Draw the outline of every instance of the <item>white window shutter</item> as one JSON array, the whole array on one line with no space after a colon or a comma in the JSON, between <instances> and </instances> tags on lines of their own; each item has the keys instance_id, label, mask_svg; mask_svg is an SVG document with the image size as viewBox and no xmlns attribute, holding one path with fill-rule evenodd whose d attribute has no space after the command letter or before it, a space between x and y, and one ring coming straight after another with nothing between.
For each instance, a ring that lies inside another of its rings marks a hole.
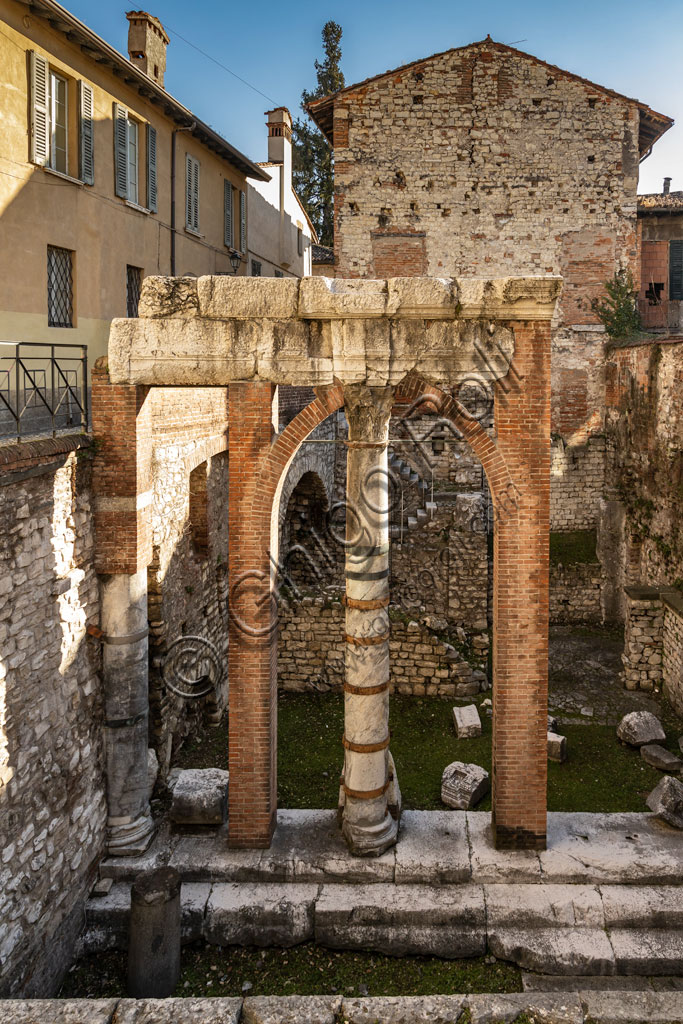
<instances>
[{"instance_id":1,"label":"white window shutter","mask_svg":"<svg viewBox=\"0 0 683 1024\"><path fill-rule=\"evenodd\" d=\"M247 252L246 237L246 195L245 191L240 190L240 250L243 254Z\"/></svg>"},{"instance_id":2,"label":"white window shutter","mask_svg":"<svg viewBox=\"0 0 683 1024\"><path fill-rule=\"evenodd\" d=\"M80 141L80 179L87 184L94 185L94 96L92 87L83 81L79 81L79 119Z\"/></svg>"},{"instance_id":3,"label":"white window shutter","mask_svg":"<svg viewBox=\"0 0 683 1024\"><path fill-rule=\"evenodd\" d=\"M147 128L147 208L152 212L156 213L158 209L157 166L157 136L156 129L148 123Z\"/></svg>"},{"instance_id":4,"label":"white window shutter","mask_svg":"<svg viewBox=\"0 0 683 1024\"><path fill-rule=\"evenodd\" d=\"M233 248L233 187L230 181L224 180L224 242L227 247Z\"/></svg>"},{"instance_id":5,"label":"white window shutter","mask_svg":"<svg viewBox=\"0 0 683 1024\"><path fill-rule=\"evenodd\" d=\"M50 139L49 124L49 67L47 59L34 51L30 51L31 109L30 140L30 158L32 162L41 165L47 165L49 158L49 143Z\"/></svg>"},{"instance_id":6,"label":"white window shutter","mask_svg":"<svg viewBox=\"0 0 683 1024\"><path fill-rule=\"evenodd\" d=\"M114 144L115 166L115 193L118 197L128 199L128 118L126 108L114 102Z\"/></svg>"}]
</instances>

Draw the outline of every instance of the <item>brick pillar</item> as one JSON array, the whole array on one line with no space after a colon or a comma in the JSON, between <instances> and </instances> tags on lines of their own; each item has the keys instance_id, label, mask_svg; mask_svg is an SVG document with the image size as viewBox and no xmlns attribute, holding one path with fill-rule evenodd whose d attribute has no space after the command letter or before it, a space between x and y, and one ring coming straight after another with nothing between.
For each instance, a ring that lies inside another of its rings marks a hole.
<instances>
[{"instance_id":1,"label":"brick pillar","mask_svg":"<svg viewBox=\"0 0 683 1024\"><path fill-rule=\"evenodd\" d=\"M254 486L260 469L271 445L273 386L269 383L239 383L229 385L229 757L230 783L229 845L235 847L268 848L276 822L277 691L276 668L277 640L275 606L269 550L272 493Z\"/></svg>"},{"instance_id":2,"label":"brick pillar","mask_svg":"<svg viewBox=\"0 0 683 1024\"><path fill-rule=\"evenodd\" d=\"M494 498L494 625L493 648L494 703L493 718L493 823L496 846L501 849L544 849L546 844L547 776L547 705L548 671L550 433L550 323L545 321L514 323L515 345L513 368L497 388L495 403L496 443L507 465L511 480Z\"/></svg>"},{"instance_id":3,"label":"brick pillar","mask_svg":"<svg viewBox=\"0 0 683 1024\"><path fill-rule=\"evenodd\" d=\"M144 851L154 832L147 791L148 709L148 652L147 565L151 558L151 428L147 388L110 384L105 361L98 361L93 371L92 401L93 433L101 445L93 466L93 487L95 496L96 566L100 579L102 641L103 645L104 735L108 816L107 825L107 851L116 855L137 855Z\"/></svg>"}]
</instances>

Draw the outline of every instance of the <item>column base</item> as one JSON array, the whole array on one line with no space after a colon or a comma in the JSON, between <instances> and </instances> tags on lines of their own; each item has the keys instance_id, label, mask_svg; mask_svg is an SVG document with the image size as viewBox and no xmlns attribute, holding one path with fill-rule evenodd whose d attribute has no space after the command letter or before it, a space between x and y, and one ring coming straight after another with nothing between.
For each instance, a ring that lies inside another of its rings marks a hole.
<instances>
[{"instance_id":1,"label":"column base","mask_svg":"<svg viewBox=\"0 0 683 1024\"><path fill-rule=\"evenodd\" d=\"M384 820L376 825L359 825L344 818L342 822L342 832L351 853L355 856L380 856L397 842L399 826L399 821L387 812Z\"/></svg>"},{"instance_id":2,"label":"column base","mask_svg":"<svg viewBox=\"0 0 683 1024\"><path fill-rule=\"evenodd\" d=\"M134 821L123 824L107 824L106 843L107 854L113 856L139 856L145 852L155 834L156 827L150 813L138 817Z\"/></svg>"}]
</instances>

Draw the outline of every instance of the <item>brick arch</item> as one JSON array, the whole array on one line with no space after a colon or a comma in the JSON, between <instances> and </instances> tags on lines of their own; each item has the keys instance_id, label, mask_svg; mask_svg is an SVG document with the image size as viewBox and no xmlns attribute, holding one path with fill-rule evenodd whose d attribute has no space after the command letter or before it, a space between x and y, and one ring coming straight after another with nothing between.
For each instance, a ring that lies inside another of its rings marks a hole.
<instances>
[{"instance_id":1,"label":"brick arch","mask_svg":"<svg viewBox=\"0 0 683 1024\"><path fill-rule=\"evenodd\" d=\"M511 508L516 508L515 494L516 490L505 458L495 441L486 431L478 420L472 417L458 400L417 375L411 374L401 384L397 390L397 399L417 404L422 398L429 404L434 412L441 417L448 420L458 429L481 463L487 478L495 511L503 508L509 513Z\"/></svg>"},{"instance_id":2,"label":"brick arch","mask_svg":"<svg viewBox=\"0 0 683 1024\"><path fill-rule=\"evenodd\" d=\"M222 434L207 438L197 444L198 445L185 455L184 464L185 473L189 476L193 470L213 456L228 452L228 436L226 432Z\"/></svg>"}]
</instances>

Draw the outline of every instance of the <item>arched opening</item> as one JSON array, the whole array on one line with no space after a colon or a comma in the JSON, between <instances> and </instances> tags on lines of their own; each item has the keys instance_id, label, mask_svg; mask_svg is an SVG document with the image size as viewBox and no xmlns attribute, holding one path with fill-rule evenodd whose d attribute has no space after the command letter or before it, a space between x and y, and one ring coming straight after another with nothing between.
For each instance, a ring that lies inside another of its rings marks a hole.
<instances>
[{"instance_id":1,"label":"arched opening","mask_svg":"<svg viewBox=\"0 0 683 1024\"><path fill-rule=\"evenodd\" d=\"M330 565L329 556L323 541L327 531L329 505L324 485L320 477L314 471L307 471L301 477L290 495L285 514L280 537L280 565L285 584L302 590L317 589L335 581L335 564Z\"/></svg>"}]
</instances>

